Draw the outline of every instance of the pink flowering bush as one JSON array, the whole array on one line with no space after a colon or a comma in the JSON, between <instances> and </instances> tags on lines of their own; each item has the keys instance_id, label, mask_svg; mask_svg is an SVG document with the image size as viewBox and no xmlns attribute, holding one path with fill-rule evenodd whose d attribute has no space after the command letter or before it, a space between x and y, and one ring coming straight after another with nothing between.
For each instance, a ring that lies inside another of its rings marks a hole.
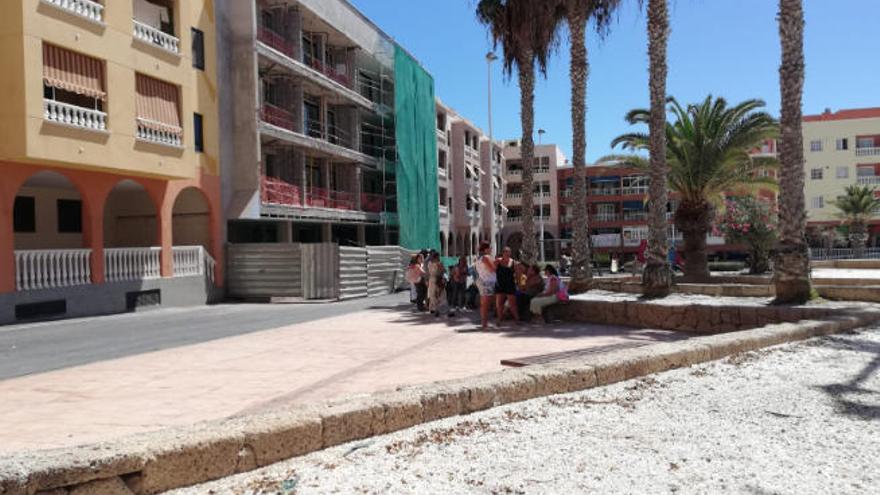
<instances>
[{"instance_id":1,"label":"pink flowering bush","mask_svg":"<svg viewBox=\"0 0 880 495\"><path fill-rule=\"evenodd\" d=\"M750 256L749 265L751 274L760 274L769 271L769 257L770 251L777 238L778 213L774 204L767 200L744 196L726 198L723 212L716 221L716 230L731 244L741 244L748 247Z\"/></svg>"}]
</instances>

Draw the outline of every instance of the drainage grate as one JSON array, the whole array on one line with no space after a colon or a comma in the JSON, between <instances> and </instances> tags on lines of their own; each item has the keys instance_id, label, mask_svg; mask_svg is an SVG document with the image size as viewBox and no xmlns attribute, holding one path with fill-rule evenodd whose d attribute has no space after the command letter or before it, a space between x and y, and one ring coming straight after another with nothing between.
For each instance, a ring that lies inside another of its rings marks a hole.
<instances>
[{"instance_id":1,"label":"drainage grate","mask_svg":"<svg viewBox=\"0 0 880 495\"><path fill-rule=\"evenodd\" d=\"M15 306L15 316L17 320L21 320L50 317L62 315L67 312L66 300L56 300L33 303L21 304Z\"/></svg>"}]
</instances>

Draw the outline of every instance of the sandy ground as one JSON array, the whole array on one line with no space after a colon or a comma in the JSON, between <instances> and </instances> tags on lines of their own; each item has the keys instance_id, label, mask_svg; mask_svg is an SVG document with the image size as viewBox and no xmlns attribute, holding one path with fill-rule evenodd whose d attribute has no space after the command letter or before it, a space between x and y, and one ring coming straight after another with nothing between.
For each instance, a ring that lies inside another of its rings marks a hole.
<instances>
[{"instance_id":1,"label":"sandy ground","mask_svg":"<svg viewBox=\"0 0 880 495\"><path fill-rule=\"evenodd\" d=\"M859 333L828 337L740 355L715 362L578 393L533 400L464 417L452 418L392 434L334 448L225 480L175 492L176 495L214 493L248 494L291 493L767 493L880 493L880 339L880 326Z\"/></svg>"}]
</instances>

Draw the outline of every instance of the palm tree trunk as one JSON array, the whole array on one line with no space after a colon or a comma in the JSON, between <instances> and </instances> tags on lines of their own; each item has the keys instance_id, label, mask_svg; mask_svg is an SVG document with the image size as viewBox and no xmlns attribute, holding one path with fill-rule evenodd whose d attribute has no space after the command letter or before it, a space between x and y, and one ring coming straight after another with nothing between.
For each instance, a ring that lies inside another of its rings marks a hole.
<instances>
[{"instance_id":1,"label":"palm tree trunk","mask_svg":"<svg viewBox=\"0 0 880 495\"><path fill-rule=\"evenodd\" d=\"M589 70L585 32L587 17L587 10L581 4L572 9L568 18L570 34L570 51L571 107L574 179L574 213L573 220L574 226L572 260L572 278L569 289L573 292L582 292L589 289L592 277L590 261L591 257L589 243L589 220L587 210L585 166L586 140L586 89Z\"/></svg>"},{"instance_id":2,"label":"palm tree trunk","mask_svg":"<svg viewBox=\"0 0 880 495\"><path fill-rule=\"evenodd\" d=\"M522 165L522 186L523 190L522 205L522 230L523 236L521 252L521 261L530 264L537 263L537 248L534 223L533 176L534 146L533 138L534 118L534 90L535 76L534 59L531 53L527 52L518 58L517 64L520 90L521 94L521 120L522 134L520 146Z\"/></svg>"},{"instance_id":3,"label":"palm tree trunk","mask_svg":"<svg viewBox=\"0 0 880 495\"><path fill-rule=\"evenodd\" d=\"M664 297L671 291L672 273L667 262L667 230L666 207L668 201L667 194L667 175L665 131L666 117L667 40L669 31L667 0L648 0L648 27L650 68L649 80L651 104L650 133L650 172L651 180L648 203L649 215L649 239L646 254L647 260L642 282L644 295L648 297Z\"/></svg>"},{"instance_id":4,"label":"palm tree trunk","mask_svg":"<svg viewBox=\"0 0 880 495\"><path fill-rule=\"evenodd\" d=\"M860 259L864 258L867 242L869 238L867 226L864 222L851 222L849 226L849 233L848 237L850 241L853 251L853 255L855 259Z\"/></svg>"},{"instance_id":5,"label":"palm tree trunk","mask_svg":"<svg viewBox=\"0 0 880 495\"><path fill-rule=\"evenodd\" d=\"M684 282L708 282L710 275L708 268L707 245L707 235L711 227L714 209L709 203L695 203L688 201L683 201L675 213L675 225L682 232L684 241Z\"/></svg>"},{"instance_id":6,"label":"palm tree trunk","mask_svg":"<svg viewBox=\"0 0 880 495\"><path fill-rule=\"evenodd\" d=\"M776 301L780 303L803 303L809 299L811 293L809 253L805 236L806 220L804 190L802 119L802 98L804 79L803 31L804 23L802 0L780 0L778 17L782 59L780 68L781 116L781 134L779 142L779 174L780 192L779 197L780 241L777 249L774 276Z\"/></svg>"}]
</instances>

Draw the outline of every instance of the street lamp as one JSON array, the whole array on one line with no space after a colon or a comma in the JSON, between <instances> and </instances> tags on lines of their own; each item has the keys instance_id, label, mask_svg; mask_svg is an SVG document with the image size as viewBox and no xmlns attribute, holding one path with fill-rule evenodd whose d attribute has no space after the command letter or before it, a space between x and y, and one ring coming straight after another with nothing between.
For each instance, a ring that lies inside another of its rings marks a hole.
<instances>
[{"instance_id":1,"label":"street lamp","mask_svg":"<svg viewBox=\"0 0 880 495\"><path fill-rule=\"evenodd\" d=\"M538 145L542 144L542 140L543 136L546 132L546 130L542 129L538 129L539 141Z\"/></svg>"},{"instance_id":2,"label":"street lamp","mask_svg":"<svg viewBox=\"0 0 880 495\"><path fill-rule=\"evenodd\" d=\"M487 69L487 86L488 118L490 171L494 177L495 170L494 163L494 145L493 134L492 111L492 80L491 76L492 70L492 63L498 59L497 55L490 50L486 55ZM495 226L495 199L494 190L490 188L493 192L490 196L491 211L490 215L491 219L491 225ZM498 248L498 244L496 241L496 236L491 236L492 252L497 252ZM491 186L494 186L494 182L492 182Z\"/></svg>"},{"instance_id":3,"label":"street lamp","mask_svg":"<svg viewBox=\"0 0 880 495\"><path fill-rule=\"evenodd\" d=\"M545 253L545 237L543 207L543 188L539 186L539 204L540 244L540 255L542 263L546 262ZM539 137L539 146L542 142L543 135L546 133L546 129L539 128L537 132Z\"/></svg>"}]
</instances>

